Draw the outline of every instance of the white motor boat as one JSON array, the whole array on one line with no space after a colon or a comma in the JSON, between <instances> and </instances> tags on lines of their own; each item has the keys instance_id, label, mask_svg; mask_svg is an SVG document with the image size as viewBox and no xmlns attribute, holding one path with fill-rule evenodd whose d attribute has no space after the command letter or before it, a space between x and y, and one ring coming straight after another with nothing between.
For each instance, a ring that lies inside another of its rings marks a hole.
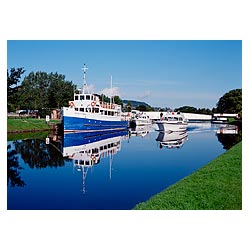
<instances>
[{"instance_id":1,"label":"white motor boat","mask_svg":"<svg viewBox=\"0 0 250 250\"><path fill-rule=\"evenodd\" d=\"M184 131L186 130L188 125L188 121L181 112L167 112L165 116L164 114L159 121L155 121L158 126L158 130L161 131L168 131L172 132L179 131Z\"/></svg>"},{"instance_id":2,"label":"white motor boat","mask_svg":"<svg viewBox=\"0 0 250 250\"><path fill-rule=\"evenodd\" d=\"M149 117L146 113L142 112L139 113L134 116L135 117L131 119L130 123L130 127L141 126L149 125L152 124L152 123Z\"/></svg>"}]
</instances>

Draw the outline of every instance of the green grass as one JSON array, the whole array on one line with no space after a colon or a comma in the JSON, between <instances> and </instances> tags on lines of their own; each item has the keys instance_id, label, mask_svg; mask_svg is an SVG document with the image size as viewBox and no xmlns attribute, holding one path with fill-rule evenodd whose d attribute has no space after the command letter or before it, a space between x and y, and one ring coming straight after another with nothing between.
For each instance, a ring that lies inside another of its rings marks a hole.
<instances>
[{"instance_id":1,"label":"green grass","mask_svg":"<svg viewBox=\"0 0 250 250\"><path fill-rule=\"evenodd\" d=\"M45 119L34 119L31 118L27 119L7 119L7 132L15 131L19 131L36 130L43 130L50 129L49 125L46 123ZM53 122L58 123L61 121L57 120L52 120L49 122Z\"/></svg>"},{"instance_id":2,"label":"green grass","mask_svg":"<svg viewBox=\"0 0 250 250\"><path fill-rule=\"evenodd\" d=\"M39 132L34 132L18 133L8 133L7 136L7 141L23 140L28 139L44 139L48 136L50 132L48 131L37 131Z\"/></svg>"},{"instance_id":3,"label":"green grass","mask_svg":"<svg viewBox=\"0 0 250 250\"><path fill-rule=\"evenodd\" d=\"M206 210L238 210L242 209L242 141L232 148L192 174L163 191L150 198L148 201L137 204L134 209L155 210Z\"/></svg>"}]
</instances>

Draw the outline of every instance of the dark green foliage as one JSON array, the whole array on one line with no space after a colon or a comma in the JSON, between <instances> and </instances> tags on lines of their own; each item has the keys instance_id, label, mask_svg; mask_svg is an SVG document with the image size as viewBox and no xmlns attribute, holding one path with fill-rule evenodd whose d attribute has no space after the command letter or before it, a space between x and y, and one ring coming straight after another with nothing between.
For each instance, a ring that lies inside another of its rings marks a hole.
<instances>
[{"instance_id":1,"label":"dark green foliage","mask_svg":"<svg viewBox=\"0 0 250 250\"><path fill-rule=\"evenodd\" d=\"M119 96L115 96L113 97L112 98L113 102L119 105L123 106L123 103ZM110 98L103 94L101 94L101 101L109 103L110 102Z\"/></svg>"},{"instance_id":2,"label":"dark green foliage","mask_svg":"<svg viewBox=\"0 0 250 250\"><path fill-rule=\"evenodd\" d=\"M18 90L19 87L18 84L20 80L21 76L25 71L23 68L19 68L15 69L16 68L11 68L9 73L8 69L7 72L7 89L8 107L8 111L15 111L15 104L16 94Z\"/></svg>"},{"instance_id":3,"label":"dark green foliage","mask_svg":"<svg viewBox=\"0 0 250 250\"><path fill-rule=\"evenodd\" d=\"M59 108L59 109L63 106L68 106L68 101L73 99L73 95L76 88L71 81L66 81L64 75L56 73L48 73L38 71L40 72L32 72L27 76L26 76L21 84L14 92L13 89L8 90L8 105L9 103L9 99L12 100L12 106L19 109L30 110L39 110L40 114L50 114L50 109ZM18 79L20 79L20 74L24 72L23 70L19 69L16 72L11 69L12 75L8 76L8 87L18 82Z\"/></svg>"},{"instance_id":4,"label":"dark green foliage","mask_svg":"<svg viewBox=\"0 0 250 250\"><path fill-rule=\"evenodd\" d=\"M139 107L138 105L136 109L140 111L153 111L153 108L151 107L149 107L145 105L139 105Z\"/></svg>"},{"instance_id":5,"label":"dark green foliage","mask_svg":"<svg viewBox=\"0 0 250 250\"><path fill-rule=\"evenodd\" d=\"M148 104L144 102L137 101L131 100L123 100L123 104L126 106L127 105L131 106L131 109L137 109L138 106L142 105L150 108L151 106Z\"/></svg>"},{"instance_id":6,"label":"dark green foliage","mask_svg":"<svg viewBox=\"0 0 250 250\"><path fill-rule=\"evenodd\" d=\"M217 112L222 113L234 113L242 115L242 89L234 89L223 95L219 100L217 104Z\"/></svg>"},{"instance_id":7,"label":"dark green foliage","mask_svg":"<svg viewBox=\"0 0 250 250\"><path fill-rule=\"evenodd\" d=\"M131 101L128 101L125 107L126 111L127 112L131 112L132 108L132 106Z\"/></svg>"},{"instance_id":8,"label":"dark green foliage","mask_svg":"<svg viewBox=\"0 0 250 250\"><path fill-rule=\"evenodd\" d=\"M123 108L123 103L119 96L114 96L114 102L117 104L122 106Z\"/></svg>"},{"instance_id":9,"label":"dark green foliage","mask_svg":"<svg viewBox=\"0 0 250 250\"><path fill-rule=\"evenodd\" d=\"M205 114L212 114L212 111L211 110L207 108L208 109L204 108L198 108L198 109L194 107L190 106L181 106L183 107L176 108L175 111L179 111L185 113L190 113Z\"/></svg>"}]
</instances>

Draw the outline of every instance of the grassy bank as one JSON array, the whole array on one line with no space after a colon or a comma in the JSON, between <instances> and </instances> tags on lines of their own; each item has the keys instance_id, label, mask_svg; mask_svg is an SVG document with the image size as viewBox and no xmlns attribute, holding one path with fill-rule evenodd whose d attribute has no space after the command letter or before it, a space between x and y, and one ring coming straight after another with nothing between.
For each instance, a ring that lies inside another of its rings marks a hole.
<instances>
[{"instance_id":1,"label":"grassy bank","mask_svg":"<svg viewBox=\"0 0 250 250\"><path fill-rule=\"evenodd\" d=\"M194 210L198 209L219 210L227 209L228 210L237 210L242 209L242 144L241 142L214 160L187 177L151 198L147 201L139 204L133 209L158 210L162 209L167 210Z\"/></svg>"},{"instance_id":2,"label":"grassy bank","mask_svg":"<svg viewBox=\"0 0 250 250\"><path fill-rule=\"evenodd\" d=\"M28 118L30 119L7 119L7 132L20 132L37 131L50 130L50 126L46 123L45 119L34 119ZM62 121L58 120L51 120L50 123L59 123Z\"/></svg>"}]
</instances>

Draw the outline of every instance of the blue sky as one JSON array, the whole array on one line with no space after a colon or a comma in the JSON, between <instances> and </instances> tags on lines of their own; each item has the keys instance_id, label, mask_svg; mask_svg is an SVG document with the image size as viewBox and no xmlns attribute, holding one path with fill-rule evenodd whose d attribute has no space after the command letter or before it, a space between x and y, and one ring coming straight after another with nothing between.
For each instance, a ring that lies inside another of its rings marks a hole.
<instances>
[{"instance_id":1,"label":"blue sky","mask_svg":"<svg viewBox=\"0 0 250 250\"><path fill-rule=\"evenodd\" d=\"M26 71L23 75L27 75L32 71L58 72L66 76L66 79L72 81L80 88L82 84L83 73L81 69L85 62L88 68L87 74L87 83L94 91L108 93L107 90L110 86L110 77L112 74L114 92L120 95L122 99L128 99L144 101L153 106L157 106L174 108L186 105L197 107L214 108L220 97L230 90L242 87L242 42L238 40L201 40L197 41L187 40L107 40L36 40L8 40L7 45L7 67L23 67Z\"/></svg>"}]
</instances>

